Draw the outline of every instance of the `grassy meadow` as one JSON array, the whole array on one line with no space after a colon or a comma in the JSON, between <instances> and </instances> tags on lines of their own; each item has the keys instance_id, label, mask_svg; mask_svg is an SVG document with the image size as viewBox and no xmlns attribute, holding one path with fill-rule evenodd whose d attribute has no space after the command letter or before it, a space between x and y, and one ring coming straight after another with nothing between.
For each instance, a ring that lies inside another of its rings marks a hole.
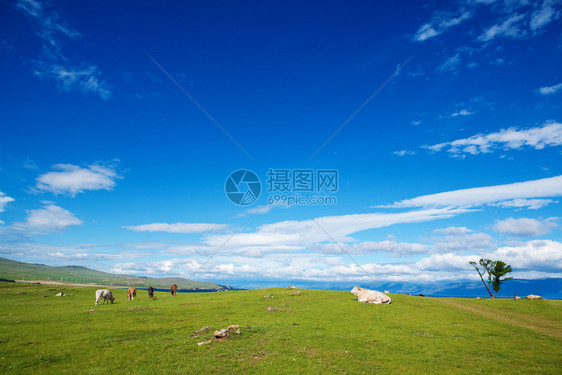
<instances>
[{"instance_id":1,"label":"grassy meadow","mask_svg":"<svg viewBox=\"0 0 562 375\"><path fill-rule=\"evenodd\" d=\"M229 372L244 373L478 373L497 374L562 373L562 301L535 301L506 299L486 300L418 297L392 294L392 305L374 305L359 303L349 292L308 290L300 290L300 295L291 295L295 290L269 289L212 293L179 293L174 298L167 293L156 293L154 299L148 299L147 291L138 291L137 299L128 302L126 289L113 289L116 304L94 306L95 288L0 283L0 374L177 374ZM225 328L233 324L242 326L240 334L231 334L229 340L198 344L211 338L215 329ZM205 326L214 327L197 335L192 333ZM55 297L57 292L64 292L67 296Z\"/></svg>"}]
</instances>

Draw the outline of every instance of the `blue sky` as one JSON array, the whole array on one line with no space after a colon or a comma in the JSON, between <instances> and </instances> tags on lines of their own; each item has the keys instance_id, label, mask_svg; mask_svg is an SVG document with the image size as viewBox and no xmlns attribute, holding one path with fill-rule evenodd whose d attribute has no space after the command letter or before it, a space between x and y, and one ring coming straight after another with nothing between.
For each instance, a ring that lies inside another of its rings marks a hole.
<instances>
[{"instance_id":1,"label":"blue sky","mask_svg":"<svg viewBox=\"0 0 562 375\"><path fill-rule=\"evenodd\" d=\"M147 2L98 3L22 0L1 2L0 13L0 257L52 265L78 264L102 270L148 276L179 276L240 286L301 280L337 282L392 281L422 282L473 279L477 276L467 262L481 258L502 259L513 266L515 278L559 277L562 267L561 208L562 184L562 1L519 1L393 2L381 5L376 2L174 2L163 5ZM316 196L335 198L335 204L269 204L275 196L266 190L269 170L338 170L338 190L299 194L307 200ZM262 180L262 194L251 206L236 206L225 196L225 182L231 171L249 168Z\"/></svg>"}]
</instances>

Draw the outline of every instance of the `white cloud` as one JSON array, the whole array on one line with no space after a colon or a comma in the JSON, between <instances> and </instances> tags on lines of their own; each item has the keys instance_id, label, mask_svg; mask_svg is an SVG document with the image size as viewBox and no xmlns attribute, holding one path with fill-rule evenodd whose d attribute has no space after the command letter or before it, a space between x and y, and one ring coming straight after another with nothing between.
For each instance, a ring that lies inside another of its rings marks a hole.
<instances>
[{"instance_id":1,"label":"white cloud","mask_svg":"<svg viewBox=\"0 0 562 375\"><path fill-rule=\"evenodd\" d=\"M448 29L459 24L468 19L472 18L472 13L468 11L462 11L458 16L454 16L452 13L440 12L435 13L432 18L432 21L421 26L417 32L414 38L415 41L421 42L436 36L444 32Z\"/></svg>"},{"instance_id":2,"label":"white cloud","mask_svg":"<svg viewBox=\"0 0 562 375\"><path fill-rule=\"evenodd\" d=\"M268 213L274 208L278 207L285 208L289 208L289 205L285 204L277 203L272 203L274 204L263 205L248 209L242 213L236 215L235 217L244 217L248 215L260 215Z\"/></svg>"},{"instance_id":3,"label":"white cloud","mask_svg":"<svg viewBox=\"0 0 562 375\"><path fill-rule=\"evenodd\" d=\"M392 154L399 156L411 155L415 155L416 153L415 151L407 150L401 150L399 151L394 151Z\"/></svg>"},{"instance_id":4,"label":"white cloud","mask_svg":"<svg viewBox=\"0 0 562 375\"><path fill-rule=\"evenodd\" d=\"M525 14L517 14L512 16L500 23L494 25L490 27L480 35L478 39L483 42L488 42L498 37L503 37L518 38L526 35L526 31L521 27L523 27L522 22L525 17Z\"/></svg>"},{"instance_id":5,"label":"white cloud","mask_svg":"<svg viewBox=\"0 0 562 375\"><path fill-rule=\"evenodd\" d=\"M68 66L64 66L59 63L54 64L46 63L41 63L36 65L35 75L41 78L55 80L59 89L66 92L76 89L86 94L90 93L99 95L102 99L109 99L112 95L110 86L101 77L101 73L96 65Z\"/></svg>"},{"instance_id":6,"label":"white cloud","mask_svg":"<svg viewBox=\"0 0 562 375\"><path fill-rule=\"evenodd\" d=\"M24 222L16 222L8 226L4 226L0 228L0 234L9 237L27 237L45 234L51 232L61 232L69 227L83 224L83 221L75 217L71 212L53 204L49 204L39 209L27 210L27 216Z\"/></svg>"},{"instance_id":7,"label":"white cloud","mask_svg":"<svg viewBox=\"0 0 562 375\"><path fill-rule=\"evenodd\" d=\"M543 149L548 146L552 147L562 145L562 124L557 122L547 122L543 126L520 130L513 128L503 129L497 132L484 135L480 134L467 138L438 144L431 146L423 146L423 147L436 152L446 149L452 156L458 156L463 157L467 154L477 155L483 153L490 153L496 148L500 148L504 150L516 149L520 149L524 147L531 147L537 150Z\"/></svg>"},{"instance_id":8,"label":"white cloud","mask_svg":"<svg viewBox=\"0 0 562 375\"><path fill-rule=\"evenodd\" d=\"M342 244L328 243L316 244L315 249L316 250L322 253L333 254L370 254L380 252L385 252L397 257L408 256L415 254L425 253L429 251L429 247L427 245L416 243L401 243L389 240L387 240L378 242L368 241L351 245L347 244Z\"/></svg>"},{"instance_id":9,"label":"white cloud","mask_svg":"<svg viewBox=\"0 0 562 375\"><path fill-rule=\"evenodd\" d=\"M56 11L49 9L41 2L34 0L18 0L14 6L34 23L36 33L43 41L42 56L41 60L35 61L35 75L41 78L52 79L56 81L59 89L66 91L77 89L83 93L89 93L97 95L104 99L111 98L111 88L101 77L101 73L96 65L82 62L74 62L63 53L64 44L69 40L76 40L81 36L79 32L67 25Z\"/></svg>"},{"instance_id":10,"label":"white cloud","mask_svg":"<svg viewBox=\"0 0 562 375\"><path fill-rule=\"evenodd\" d=\"M190 274L198 270L202 265L195 260L179 258L173 258L173 259L148 262L138 261L140 262L135 262L119 263L114 265L110 272L121 274L138 275L143 275L156 277L161 276L190 276Z\"/></svg>"},{"instance_id":11,"label":"white cloud","mask_svg":"<svg viewBox=\"0 0 562 375\"><path fill-rule=\"evenodd\" d=\"M477 261L481 258L475 255L458 255L450 253L445 254L434 254L427 258L422 259L414 264L418 269L424 271L442 271L446 270L453 274L457 270L466 270L470 261Z\"/></svg>"},{"instance_id":12,"label":"white cloud","mask_svg":"<svg viewBox=\"0 0 562 375\"><path fill-rule=\"evenodd\" d=\"M190 258L176 258L164 261L148 262L132 262L117 264L111 271L119 273L159 276L180 275L185 277L192 276L197 270L196 279L209 279L215 281L222 279L265 278L287 281L294 279L302 280L360 282L365 281L370 282L374 279L381 282L388 281L430 282L437 281L456 281L464 279L480 280L468 262L476 261L481 258L500 259L513 266L513 276L531 278L557 277L562 270L562 243L549 240L539 241L535 240L507 247L496 248L476 254L456 254L451 252L442 254L432 254L414 262L389 263L385 264L364 263L360 266L350 261L345 257L311 253L303 254L275 255L271 254L263 258L254 258L217 255L212 262L203 265L203 261Z\"/></svg>"},{"instance_id":13,"label":"white cloud","mask_svg":"<svg viewBox=\"0 0 562 375\"><path fill-rule=\"evenodd\" d=\"M434 233L436 233L448 235L459 235L468 233L472 231L466 227L455 227L451 226L446 228L438 229L433 230Z\"/></svg>"},{"instance_id":14,"label":"white cloud","mask_svg":"<svg viewBox=\"0 0 562 375\"><path fill-rule=\"evenodd\" d=\"M449 234L443 239L439 239L432 245L432 252L439 253L454 253L465 252L471 250L488 250L494 248L495 244L494 238L485 233L475 233L469 234L463 233L461 234Z\"/></svg>"},{"instance_id":15,"label":"white cloud","mask_svg":"<svg viewBox=\"0 0 562 375\"><path fill-rule=\"evenodd\" d=\"M423 41L438 35L439 34L434 28L431 23L427 23L423 25L422 25L418 31L417 32L415 38L415 40L419 41Z\"/></svg>"},{"instance_id":16,"label":"white cloud","mask_svg":"<svg viewBox=\"0 0 562 375\"><path fill-rule=\"evenodd\" d=\"M556 203L558 202L550 199L514 199L510 200L496 203L490 203L489 206L495 206L499 207L506 208L512 207L517 208L538 209L546 206L551 203Z\"/></svg>"},{"instance_id":17,"label":"white cloud","mask_svg":"<svg viewBox=\"0 0 562 375\"><path fill-rule=\"evenodd\" d=\"M452 217L471 210L460 208L442 208L438 209L419 210L400 213L386 214L376 213L334 216L320 217L312 220L296 221L287 221L261 225L256 232L239 233L235 236L225 235L207 235L205 241L208 245L218 247L228 242L228 247L261 246L273 246L308 245L333 239L339 242L348 242L353 240L348 235L368 229L380 228L402 223L416 223Z\"/></svg>"},{"instance_id":18,"label":"white cloud","mask_svg":"<svg viewBox=\"0 0 562 375\"><path fill-rule=\"evenodd\" d=\"M521 219L508 218L508 219L496 221L494 228L495 232L518 236L530 237L543 235L551 232L552 229L557 227L557 223L553 221L556 218L551 218L544 220L540 220L528 218L519 218Z\"/></svg>"},{"instance_id":19,"label":"white cloud","mask_svg":"<svg viewBox=\"0 0 562 375\"><path fill-rule=\"evenodd\" d=\"M546 0L542 2L542 6L534 11L531 17L530 23L530 28L535 31L545 26L551 22L559 18L561 14L560 9L555 8L558 6L559 8L560 1L554 0Z\"/></svg>"},{"instance_id":20,"label":"white cloud","mask_svg":"<svg viewBox=\"0 0 562 375\"><path fill-rule=\"evenodd\" d=\"M531 240L521 245L512 247L502 247L496 250L493 255L494 259L500 259L509 264L516 270L518 268L541 271L550 270L562 272L562 243L557 241L549 240Z\"/></svg>"},{"instance_id":21,"label":"white cloud","mask_svg":"<svg viewBox=\"0 0 562 375\"><path fill-rule=\"evenodd\" d=\"M471 0L462 3L461 7L454 17L452 12L435 12L430 22L425 23L419 28L414 37L414 41L421 42L439 35L470 18L483 7L478 6L482 4L487 6L488 17L492 18L493 24L485 29L475 29L480 34L477 40L487 43L501 37L517 39L536 35L540 33L542 28L561 17L560 0L548 0L532 2L524 0L516 1ZM471 35L475 32L474 27L466 34Z\"/></svg>"},{"instance_id":22,"label":"white cloud","mask_svg":"<svg viewBox=\"0 0 562 375\"><path fill-rule=\"evenodd\" d=\"M216 231L220 231L224 230L230 226L226 224L198 223L174 223L170 224L166 223L150 223L152 224L147 224L132 226L124 226L123 228L135 231L148 232L157 232L180 233L202 233Z\"/></svg>"},{"instance_id":23,"label":"white cloud","mask_svg":"<svg viewBox=\"0 0 562 375\"><path fill-rule=\"evenodd\" d=\"M261 206L260 206L253 208L247 210L242 214L239 216L244 216L254 214L264 214L270 212L274 205L263 205Z\"/></svg>"},{"instance_id":24,"label":"white cloud","mask_svg":"<svg viewBox=\"0 0 562 375\"><path fill-rule=\"evenodd\" d=\"M464 189L434 194L426 195L400 201L386 207L402 208L421 207L456 207L461 206L466 207L483 205L505 201L520 199L552 197L562 195L562 175L554 177L516 183L483 187Z\"/></svg>"},{"instance_id":25,"label":"white cloud","mask_svg":"<svg viewBox=\"0 0 562 375\"><path fill-rule=\"evenodd\" d=\"M443 72L451 71L455 71L460 64L461 62L461 58L459 53L456 53L456 54L450 57L441 64L437 69L438 71Z\"/></svg>"},{"instance_id":26,"label":"white cloud","mask_svg":"<svg viewBox=\"0 0 562 375\"><path fill-rule=\"evenodd\" d=\"M50 204L41 209L27 210L28 216L23 226L28 230L42 232L54 232L61 231L70 226L81 225L83 221L75 217L71 212L60 207Z\"/></svg>"},{"instance_id":27,"label":"white cloud","mask_svg":"<svg viewBox=\"0 0 562 375\"><path fill-rule=\"evenodd\" d=\"M562 89L562 83L560 83L552 86L548 86L542 87L538 89L538 92L543 95L551 95L556 93Z\"/></svg>"},{"instance_id":28,"label":"white cloud","mask_svg":"<svg viewBox=\"0 0 562 375\"><path fill-rule=\"evenodd\" d=\"M7 196L2 192L0 192L0 212L6 211L5 210L5 208L4 208L7 203L14 201L14 199L8 196Z\"/></svg>"},{"instance_id":29,"label":"white cloud","mask_svg":"<svg viewBox=\"0 0 562 375\"><path fill-rule=\"evenodd\" d=\"M451 114L451 117L464 116L468 116L474 114L474 112L471 112L465 109L462 109L462 110L455 112Z\"/></svg>"},{"instance_id":30,"label":"white cloud","mask_svg":"<svg viewBox=\"0 0 562 375\"><path fill-rule=\"evenodd\" d=\"M54 252L50 252L46 255L50 257L71 260L82 260L80 261L87 260L111 260L111 261L123 259L125 256L118 254L104 254L102 253L98 254L82 253L78 253L73 251L67 252L56 251ZM128 259L132 254L127 254Z\"/></svg>"},{"instance_id":31,"label":"white cloud","mask_svg":"<svg viewBox=\"0 0 562 375\"><path fill-rule=\"evenodd\" d=\"M68 194L72 196L87 190L112 190L115 185L115 180L120 178L115 170L113 166L93 165L83 168L70 164L58 164L51 167L56 171L48 172L38 177L37 182L36 189L43 191L48 191L57 194Z\"/></svg>"},{"instance_id":32,"label":"white cloud","mask_svg":"<svg viewBox=\"0 0 562 375\"><path fill-rule=\"evenodd\" d=\"M44 41L43 51L52 57L62 57L61 50L62 38L77 39L81 34L64 23L58 13L54 11L48 11L41 2L33 0L18 0L14 6L35 23L36 30L36 34L41 37Z\"/></svg>"}]
</instances>

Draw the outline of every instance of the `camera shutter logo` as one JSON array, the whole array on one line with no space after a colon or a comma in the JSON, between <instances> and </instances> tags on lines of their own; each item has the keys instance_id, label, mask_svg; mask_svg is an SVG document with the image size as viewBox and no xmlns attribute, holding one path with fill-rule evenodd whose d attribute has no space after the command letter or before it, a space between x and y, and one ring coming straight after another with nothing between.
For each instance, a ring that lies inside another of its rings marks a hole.
<instances>
[{"instance_id":1,"label":"camera shutter logo","mask_svg":"<svg viewBox=\"0 0 562 375\"><path fill-rule=\"evenodd\" d=\"M251 205L259 198L261 191L261 182L258 176L253 171L245 169L241 169L231 173L228 177L225 183L225 192L230 201L237 205L244 206Z\"/></svg>"}]
</instances>

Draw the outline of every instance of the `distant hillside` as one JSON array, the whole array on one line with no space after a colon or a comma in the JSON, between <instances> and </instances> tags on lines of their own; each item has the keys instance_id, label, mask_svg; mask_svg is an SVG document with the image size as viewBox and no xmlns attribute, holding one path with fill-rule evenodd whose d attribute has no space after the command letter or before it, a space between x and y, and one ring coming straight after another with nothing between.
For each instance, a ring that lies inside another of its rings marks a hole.
<instances>
[{"instance_id":1,"label":"distant hillside","mask_svg":"<svg viewBox=\"0 0 562 375\"><path fill-rule=\"evenodd\" d=\"M305 288L327 290L351 290L356 284L366 288L383 291L387 290L394 293L417 295L422 292L425 296L446 297L476 297L487 298L488 294L481 281L438 282L430 283L390 282L382 283L364 282L353 283L334 281L320 281L298 280L294 280L276 282L264 280L257 280L243 284L245 288L283 287L289 285L294 285L300 288ZM547 279L513 279L502 284L501 289L497 296L499 298L512 298L514 294L524 297L530 294L537 294L550 299L562 299L562 278L551 278Z\"/></svg>"},{"instance_id":2,"label":"distant hillside","mask_svg":"<svg viewBox=\"0 0 562 375\"><path fill-rule=\"evenodd\" d=\"M157 288L169 288L173 283L177 284L179 289L191 289L195 288L206 289L223 289L227 287L210 282L192 281L177 277L165 278L149 278L126 275L113 274L99 271L80 266L62 266L56 267L39 264L33 264L15 261L0 257L0 278L19 280L44 280L59 281L77 283L93 283L105 285L115 285L145 287L151 286Z\"/></svg>"}]
</instances>

